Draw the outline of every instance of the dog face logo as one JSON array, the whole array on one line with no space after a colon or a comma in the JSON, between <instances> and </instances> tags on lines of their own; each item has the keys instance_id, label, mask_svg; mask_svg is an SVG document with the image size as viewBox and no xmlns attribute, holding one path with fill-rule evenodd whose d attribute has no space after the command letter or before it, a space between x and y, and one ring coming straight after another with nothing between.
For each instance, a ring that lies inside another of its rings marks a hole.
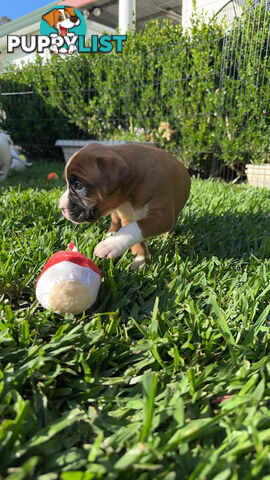
<instances>
[{"instance_id":1,"label":"dog face logo","mask_svg":"<svg viewBox=\"0 0 270 480\"><path fill-rule=\"evenodd\" d=\"M64 8L54 9L47 13L42 17L49 25L57 30L58 34L64 37L67 35L69 29L71 29L80 24L80 20L75 12L74 7L69 7L65 6Z\"/></svg>"},{"instance_id":2,"label":"dog face logo","mask_svg":"<svg viewBox=\"0 0 270 480\"><path fill-rule=\"evenodd\" d=\"M41 34L49 35L52 40L52 44L50 48L50 51L55 54L61 53L61 54L65 53L72 54L78 51L77 41L78 35L86 35L86 23L84 17L78 10L73 7L63 5L56 8L54 8L42 16L42 19L40 29Z\"/></svg>"}]
</instances>

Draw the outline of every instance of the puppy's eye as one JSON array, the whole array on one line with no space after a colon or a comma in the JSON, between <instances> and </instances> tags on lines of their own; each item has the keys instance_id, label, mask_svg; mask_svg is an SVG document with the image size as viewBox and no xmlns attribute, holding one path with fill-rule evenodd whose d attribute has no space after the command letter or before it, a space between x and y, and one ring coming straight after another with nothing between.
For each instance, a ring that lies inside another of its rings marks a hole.
<instances>
[{"instance_id":1,"label":"puppy's eye","mask_svg":"<svg viewBox=\"0 0 270 480\"><path fill-rule=\"evenodd\" d=\"M72 183L72 188L77 191L80 190L82 190L84 186L83 185L80 181L76 180L75 179Z\"/></svg>"},{"instance_id":2,"label":"puppy's eye","mask_svg":"<svg viewBox=\"0 0 270 480\"><path fill-rule=\"evenodd\" d=\"M63 16L61 15L59 15L58 20L63 20Z\"/></svg>"},{"instance_id":3,"label":"puppy's eye","mask_svg":"<svg viewBox=\"0 0 270 480\"><path fill-rule=\"evenodd\" d=\"M84 187L83 183L78 179L77 178L75 175L71 175L70 179L69 180L71 188L76 191L82 190Z\"/></svg>"}]
</instances>

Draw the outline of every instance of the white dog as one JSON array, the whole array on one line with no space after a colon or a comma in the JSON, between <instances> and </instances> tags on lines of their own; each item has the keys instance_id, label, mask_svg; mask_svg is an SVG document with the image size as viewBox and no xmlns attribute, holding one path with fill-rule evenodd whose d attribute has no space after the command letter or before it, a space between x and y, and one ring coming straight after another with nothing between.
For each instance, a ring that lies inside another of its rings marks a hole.
<instances>
[{"instance_id":1,"label":"white dog","mask_svg":"<svg viewBox=\"0 0 270 480\"><path fill-rule=\"evenodd\" d=\"M12 161L12 154L10 149L11 141L10 137L6 134L4 133L0 133L0 180L5 180L7 177Z\"/></svg>"}]
</instances>

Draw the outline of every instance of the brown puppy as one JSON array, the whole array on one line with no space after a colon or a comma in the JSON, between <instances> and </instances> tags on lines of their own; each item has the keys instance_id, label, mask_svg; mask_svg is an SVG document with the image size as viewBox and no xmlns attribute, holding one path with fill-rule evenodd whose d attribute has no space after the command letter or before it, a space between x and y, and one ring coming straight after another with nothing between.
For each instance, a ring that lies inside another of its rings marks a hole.
<instances>
[{"instance_id":1,"label":"brown puppy","mask_svg":"<svg viewBox=\"0 0 270 480\"><path fill-rule=\"evenodd\" d=\"M111 213L112 223L108 233L113 234L96 246L94 253L100 257L114 258L122 254L130 247L136 257L133 263L134 268L140 266L148 255L146 242L146 238L171 231L175 225L179 214L183 208L189 196L190 188L190 178L185 166L168 153L160 149L136 144L129 144L108 147L95 143L78 150L69 160L65 169L65 178L67 182L67 190L60 199L59 204L64 216L75 223L89 223Z\"/></svg>"}]
</instances>

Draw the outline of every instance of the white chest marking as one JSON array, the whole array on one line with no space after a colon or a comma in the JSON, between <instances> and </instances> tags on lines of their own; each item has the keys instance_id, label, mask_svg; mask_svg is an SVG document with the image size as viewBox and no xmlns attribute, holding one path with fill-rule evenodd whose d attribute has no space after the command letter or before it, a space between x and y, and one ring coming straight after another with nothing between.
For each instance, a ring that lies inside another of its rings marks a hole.
<instances>
[{"instance_id":1,"label":"white chest marking","mask_svg":"<svg viewBox=\"0 0 270 480\"><path fill-rule=\"evenodd\" d=\"M121 205L121 206L117 208L117 212L128 220L131 221L136 221L140 219L145 217L147 214L148 208L148 204L147 204L143 207L140 209L134 209L131 204L130 202L126 202Z\"/></svg>"}]
</instances>

